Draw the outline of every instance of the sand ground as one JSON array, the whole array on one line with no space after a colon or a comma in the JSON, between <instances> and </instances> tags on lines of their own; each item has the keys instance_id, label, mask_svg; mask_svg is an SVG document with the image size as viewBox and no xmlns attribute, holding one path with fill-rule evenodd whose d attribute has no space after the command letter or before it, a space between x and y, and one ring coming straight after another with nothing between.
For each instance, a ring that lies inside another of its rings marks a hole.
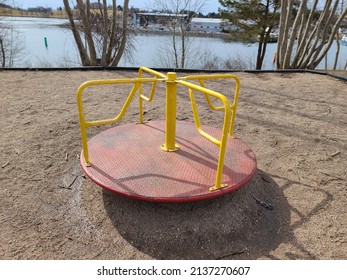
<instances>
[{"instance_id":1,"label":"sand ground","mask_svg":"<svg viewBox=\"0 0 347 280\"><path fill-rule=\"evenodd\" d=\"M241 79L241 90L234 134L247 143L257 155L258 173L247 185L237 191L217 199L180 204L142 202L122 197L104 190L83 176L78 159L81 149L78 117L75 93L80 84L91 79L134 77L137 73L129 71L0 71L0 224L0 259L347 259L347 139L346 82L327 76L308 73L236 73ZM88 89L85 104L88 118L112 117L120 108L129 90L126 86ZM159 83L154 101L145 105L145 119L150 120L164 119L165 84ZM193 121L187 90L179 88L177 120ZM212 126L220 126L221 115L208 109L203 98L198 97L202 123ZM230 95L230 85L227 81L208 82L208 87ZM137 102L133 103L121 123L135 122L138 118ZM274 209L270 210L256 203L255 197L273 204ZM89 129L92 137L106 127Z\"/></svg>"}]
</instances>

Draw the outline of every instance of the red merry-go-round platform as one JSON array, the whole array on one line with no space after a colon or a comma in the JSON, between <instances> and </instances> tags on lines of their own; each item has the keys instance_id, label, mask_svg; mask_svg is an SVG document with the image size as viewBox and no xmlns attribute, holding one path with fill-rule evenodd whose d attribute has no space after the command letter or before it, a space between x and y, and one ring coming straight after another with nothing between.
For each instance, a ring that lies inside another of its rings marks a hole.
<instances>
[{"instance_id":1,"label":"red merry-go-round platform","mask_svg":"<svg viewBox=\"0 0 347 280\"><path fill-rule=\"evenodd\" d=\"M90 166L84 165L83 150L81 154L81 166L88 177L98 185L112 192L135 199L160 202L186 202L214 198L236 190L245 185L254 175L256 171L256 159L252 150L241 139L230 137L228 138L223 171L222 183L228 185L224 188L214 191L209 190L215 183L219 151L219 147L202 137L196 129L194 123L177 121L176 143L181 147L177 152L166 152L161 149L165 136L165 121L152 121L144 124L127 124L114 127L104 131L92 138L88 143ZM204 130L217 139L221 139L221 130L210 126L202 126Z\"/></svg>"}]
</instances>

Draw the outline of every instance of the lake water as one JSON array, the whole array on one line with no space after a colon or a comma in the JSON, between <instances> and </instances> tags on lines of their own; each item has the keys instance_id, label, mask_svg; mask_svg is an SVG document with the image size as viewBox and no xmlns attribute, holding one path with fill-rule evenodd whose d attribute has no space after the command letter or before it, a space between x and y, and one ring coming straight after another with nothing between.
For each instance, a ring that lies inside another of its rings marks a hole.
<instances>
[{"instance_id":1,"label":"lake water","mask_svg":"<svg viewBox=\"0 0 347 280\"><path fill-rule=\"evenodd\" d=\"M22 58L15 63L13 67L53 67L80 66L78 52L71 31L58 26L68 21L64 19L28 18L12 17L2 17L0 21L11 24L23 35L25 50L21 54ZM205 62L212 59L214 63L222 65L222 62L230 58L238 58L246 63L250 67L254 67L257 51L257 44L246 45L242 43L232 42L225 42L222 38L206 37L191 37L189 44L190 53L188 58L191 63L186 68L198 68L202 66L196 58L202 56ZM127 56L123 56L119 66L132 67L146 66L149 67L174 67L165 60L173 61L164 57L165 50L171 45L171 37L167 35L144 34L140 33L133 36L134 51ZM269 43L267 49L265 61L263 69L273 69L272 59L278 45ZM341 45L338 69L342 69L347 59L347 47ZM333 44L329 52L327 64L328 68L332 68L336 50L336 44ZM325 68L325 62L323 61L318 68ZM47 38L48 47L45 46L44 38Z\"/></svg>"}]
</instances>

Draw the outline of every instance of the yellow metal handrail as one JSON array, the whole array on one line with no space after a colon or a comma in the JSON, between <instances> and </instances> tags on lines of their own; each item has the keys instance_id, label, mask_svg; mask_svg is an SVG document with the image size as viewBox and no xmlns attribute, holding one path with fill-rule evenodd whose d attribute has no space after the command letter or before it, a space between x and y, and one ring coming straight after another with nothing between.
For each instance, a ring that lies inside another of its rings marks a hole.
<instances>
[{"instance_id":1,"label":"yellow metal handrail","mask_svg":"<svg viewBox=\"0 0 347 280\"><path fill-rule=\"evenodd\" d=\"M77 99L80 123L83 152L85 163L89 167L89 159L86 129L89 127L116 123L122 119L134 97L135 93L139 90L139 103L140 123L144 123L143 116L143 101L150 102L153 100L156 89L157 82L162 81L166 83L166 112L165 141L161 148L165 151L176 151L180 148L176 143L176 110L177 86L178 84L187 88L189 93L196 127L199 133L205 138L219 147L219 155L216 176L215 185L210 188L211 191L220 189L226 186L222 181L223 170L227 141L227 136L232 136L240 87L240 80L236 75L230 74L219 74L188 76L177 79L176 72L170 72L166 75L151 69L144 67L140 67L138 74L138 78L130 79L121 79L99 80L88 81L80 86L77 91ZM119 84L134 84L119 114L114 118L104 120L90 121L85 120L82 96L85 89L92 86L109 85L116 85ZM194 92L199 92L204 95L209 106L213 110L224 110L224 118L221 139L217 139L207 133L202 129L197 105ZM214 79L234 79L236 84L234 94L233 102L231 104L227 97L220 93L206 88L205 81ZM142 83L153 83L148 97L143 94ZM216 107L211 100L212 97L219 99L223 105ZM149 73L155 77L152 78L142 78L143 72ZM189 82L194 80L199 82L200 86Z\"/></svg>"},{"instance_id":2,"label":"yellow metal handrail","mask_svg":"<svg viewBox=\"0 0 347 280\"><path fill-rule=\"evenodd\" d=\"M178 81L178 83L188 88L196 127L199 133L205 138L213 143L218 146L220 150L219 155L215 185L210 188L211 191L226 187L226 185L222 183L222 178L226 148L228 134L229 124L230 126L231 107L227 98L223 95L219 93L194 84L189 83L184 81ZM206 96L212 96L219 99L223 105L220 109L224 109L224 119L222 131L222 135L221 140L218 140L212 136L207 133L202 129L197 106L196 101L193 90L198 91L202 93Z\"/></svg>"},{"instance_id":3,"label":"yellow metal handrail","mask_svg":"<svg viewBox=\"0 0 347 280\"><path fill-rule=\"evenodd\" d=\"M137 78L133 79L120 79L98 80L94 80L83 83L77 90L77 100L79 115L81 134L82 144L84 159L86 166L90 165L89 161L89 157L87 141L87 135L86 130L88 127L97 126L116 123L122 119L128 108L140 84L145 83L154 82L157 80L153 78ZM116 85L118 84L134 84L134 85L129 94L125 103L122 108L120 112L115 118L103 120L93 121L86 121L85 118L83 103L83 93L85 89L92 86L109 85Z\"/></svg>"},{"instance_id":4,"label":"yellow metal handrail","mask_svg":"<svg viewBox=\"0 0 347 280\"><path fill-rule=\"evenodd\" d=\"M140 84L139 89L139 114L140 120L139 118L139 123L144 123L143 116L143 100L147 101L145 102L150 102L153 100L156 88L157 80L153 82L152 87L150 91L150 95L151 96L147 97L144 95L143 94L142 83ZM154 75L155 78L161 77L159 78L165 79L166 77L165 75L161 73L146 67L142 67L139 69L138 76L140 78L142 78L143 72L146 72L153 75Z\"/></svg>"},{"instance_id":5,"label":"yellow metal handrail","mask_svg":"<svg viewBox=\"0 0 347 280\"><path fill-rule=\"evenodd\" d=\"M203 75L187 76L183 78L184 80L188 81L195 80L199 81L201 87L206 88L206 86L204 82L205 80L226 79L231 79L235 80L235 84L234 96L232 104L230 105L232 117L231 118L230 128L229 131L229 135L233 135L233 131L237 107L240 88L240 81L239 77L233 74L212 74L208 75ZM224 106L215 107L212 102L208 94L203 93L209 106L212 110L223 110Z\"/></svg>"}]
</instances>

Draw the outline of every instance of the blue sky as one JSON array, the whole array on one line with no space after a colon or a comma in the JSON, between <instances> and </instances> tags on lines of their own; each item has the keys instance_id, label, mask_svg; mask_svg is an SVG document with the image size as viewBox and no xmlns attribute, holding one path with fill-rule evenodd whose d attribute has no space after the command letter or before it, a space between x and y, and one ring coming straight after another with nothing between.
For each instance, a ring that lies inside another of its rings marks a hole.
<instances>
[{"instance_id":1,"label":"blue sky","mask_svg":"<svg viewBox=\"0 0 347 280\"><path fill-rule=\"evenodd\" d=\"M17 6L21 8L35 7L37 6L50 7L54 9L58 7L62 7L63 5L63 1L61 0L7 0L7 4L13 5L13 3ZM150 9L152 1L150 0L130 0L130 7L132 6L134 7ZM205 9L201 12L205 13L212 12L217 12L218 10L219 5L218 0L208 0ZM121 4L124 2L122 1L116 1Z\"/></svg>"}]
</instances>

